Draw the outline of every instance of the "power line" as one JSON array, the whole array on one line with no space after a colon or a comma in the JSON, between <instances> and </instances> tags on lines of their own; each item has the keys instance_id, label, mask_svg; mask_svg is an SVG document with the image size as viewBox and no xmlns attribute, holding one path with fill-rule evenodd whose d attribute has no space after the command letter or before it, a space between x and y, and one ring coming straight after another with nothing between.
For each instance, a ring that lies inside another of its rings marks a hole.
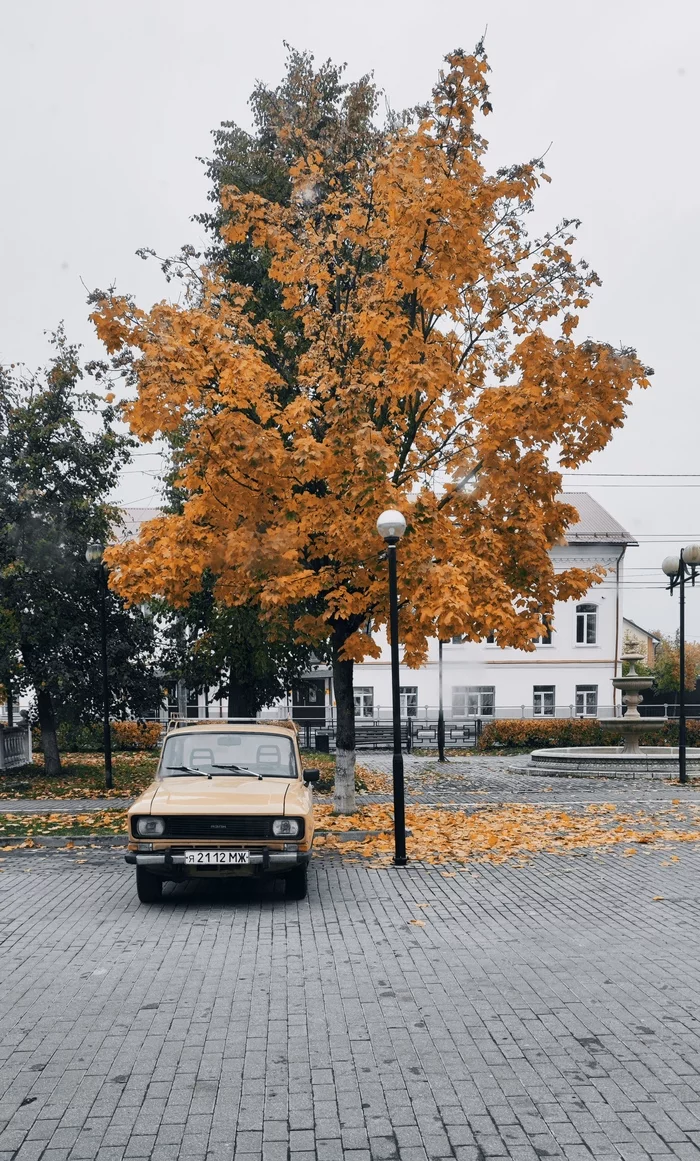
<instances>
[{"instance_id":1,"label":"power line","mask_svg":"<svg viewBox=\"0 0 700 1161\"><path fill-rule=\"evenodd\" d=\"M598 473L580 472L568 472L564 471L561 475L573 478L610 478L614 477L655 478L700 478L700 473L684 472L653 473L649 472L602 472Z\"/></svg>"}]
</instances>

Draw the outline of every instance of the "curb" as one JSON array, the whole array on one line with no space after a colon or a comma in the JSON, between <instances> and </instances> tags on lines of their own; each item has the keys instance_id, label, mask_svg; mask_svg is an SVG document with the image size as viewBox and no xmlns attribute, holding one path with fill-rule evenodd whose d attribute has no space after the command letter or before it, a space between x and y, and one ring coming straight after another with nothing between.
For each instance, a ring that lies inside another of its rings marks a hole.
<instances>
[{"instance_id":1,"label":"curb","mask_svg":"<svg viewBox=\"0 0 700 1161\"><path fill-rule=\"evenodd\" d=\"M70 851L78 848L99 846L119 850L127 850L123 839L118 835L109 836L99 835L89 835L73 836L68 834L59 836L28 835L20 836L0 836L0 847L8 850L10 846L20 849L28 850L49 849L60 849ZM29 839L33 843L31 847L24 846ZM73 845L67 848L68 843Z\"/></svg>"}]
</instances>

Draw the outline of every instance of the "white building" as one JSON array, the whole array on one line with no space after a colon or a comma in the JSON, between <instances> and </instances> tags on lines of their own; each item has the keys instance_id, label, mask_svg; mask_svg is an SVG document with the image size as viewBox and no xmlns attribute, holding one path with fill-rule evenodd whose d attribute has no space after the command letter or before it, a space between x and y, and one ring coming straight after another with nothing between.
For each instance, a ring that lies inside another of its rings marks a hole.
<instances>
[{"instance_id":1,"label":"white building","mask_svg":"<svg viewBox=\"0 0 700 1161\"><path fill-rule=\"evenodd\" d=\"M619 671L623 640L622 589L625 548L637 542L587 493L566 493L566 500L578 509L579 521L568 529L566 544L553 548L551 554L556 568L604 566L606 578L577 601L556 603L550 634L538 641L534 652L499 647L494 641L464 642L457 638L442 644L444 718L455 723L475 718L551 716L612 716L615 702L611 680ZM383 636L381 658L367 660L355 666L355 700L357 721L387 719L391 716L391 678L389 649ZM428 662L417 671L401 665L402 716L435 721L439 702L439 644L431 641ZM322 707L332 712L332 690L329 672L320 670L306 675L304 687L295 691L293 711L296 718L322 717Z\"/></svg>"}]
</instances>

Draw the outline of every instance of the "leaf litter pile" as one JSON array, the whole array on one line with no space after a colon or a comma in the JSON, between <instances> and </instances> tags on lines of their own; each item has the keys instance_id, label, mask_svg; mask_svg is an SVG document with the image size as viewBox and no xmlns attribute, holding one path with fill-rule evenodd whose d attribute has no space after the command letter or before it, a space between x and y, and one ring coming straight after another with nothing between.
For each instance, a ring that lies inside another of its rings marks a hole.
<instances>
[{"instance_id":1,"label":"leaf litter pile","mask_svg":"<svg viewBox=\"0 0 700 1161\"><path fill-rule=\"evenodd\" d=\"M674 803L665 809L628 811L611 804L591 804L576 812L528 804L493 805L467 811L426 806L407 806L406 813L408 854L411 859L429 864L484 862L498 864L512 859L522 865L538 854L573 854L622 848L623 857L632 857L642 848L666 849L677 843L700 843L700 805ZM353 858L364 857L374 866L389 865L393 855L393 811L389 805L365 806L352 815L335 815L332 806L317 803L315 848ZM126 812L122 810L104 810L82 813L0 814L0 838L26 837L28 846L44 837L66 835L125 835ZM678 855L670 855L670 863L678 862Z\"/></svg>"},{"instance_id":2,"label":"leaf litter pile","mask_svg":"<svg viewBox=\"0 0 700 1161\"><path fill-rule=\"evenodd\" d=\"M589 805L576 813L557 809L527 804L495 805L468 811L412 806L406 808L407 852L411 859L431 864L476 862L503 863L510 859L526 862L536 855L610 850L624 844L626 857L636 854L639 846L663 847L673 843L700 843L700 806L687 805L680 809L676 803L655 812L622 810L610 803ZM393 853L393 811L389 806L364 807L351 816L335 815L329 806L316 807L317 836L314 845L321 850L368 858L377 866L390 864ZM341 837L348 832L366 832L348 838Z\"/></svg>"},{"instance_id":3,"label":"leaf litter pile","mask_svg":"<svg viewBox=\"0 0 700 1161\"><path fill-rule=\"evenodd\" d=\"M20 836L35 837L59 835L81 835L85 834L116 835L126 836L126 812L122 810L101 810L75 814L60 812L45 814L8 813L0 814L0 839ZM0 849L16 849L12 846Z\"/></svg>"}]
</instances>

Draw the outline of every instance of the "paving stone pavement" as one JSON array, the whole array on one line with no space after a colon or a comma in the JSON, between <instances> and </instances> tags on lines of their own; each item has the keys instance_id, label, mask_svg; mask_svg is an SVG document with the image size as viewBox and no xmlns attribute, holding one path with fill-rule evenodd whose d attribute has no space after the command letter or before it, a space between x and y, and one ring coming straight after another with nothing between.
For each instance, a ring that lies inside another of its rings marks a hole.
<instances>
[{"instance_id":1,"label":"paving stone pavement","mask_svg":"<svg viewBox=\"0 0 700 1161\"><path fill-rule=\"evenodd\" d=\"M121 810L127 808L133 800L132 798L103 798L71 799L67 798L55 799L6 798L0 800L0 814L11 813L37 814L48 813L65 813L74 814L94 812L106 810Z\"/></svg>"},{"instance_id":2,"label":"paving stone pavement","mask_svg":"<svg viewBox=\"0 0 700 1161\"><path fill-rule=\"evenodd\" d=\"M407 802L419 803L477 805L508 802L583 805L596 801L646 805L678 799L700 802L700 783L689 783L683 786L673 782L641 775L637 778L569 778L535 775L524 772L529 755L518 755L505 757L482 755L449 758L446 764L441 764L435 759L405 754L404 759ZM391 754L378 753L361 753L357 759L370 770L391 774L392 761ZM361 795L361 802L390 802L390 795Z\"/></svg>"},{"instance_id":3,"label":"paving stone pavement","mask_svg":"<svg viewBox=\"0 0 700 1161\"><path fill-rule=\"evenodd\" d=\"M591 1159L700 1158L700 1051L698 925L700 851L681 849L679 862L663 867L669 853L643 848L637 856L540 856L527 866L379 869L329 856L314 859L309 897L303 902L286 901L282 886L230 883L169 888L161 905L138 905L132 879L118 852L18 851L0 861L0 1161L374 1161Z\"/></svg>"}]
</instances>

